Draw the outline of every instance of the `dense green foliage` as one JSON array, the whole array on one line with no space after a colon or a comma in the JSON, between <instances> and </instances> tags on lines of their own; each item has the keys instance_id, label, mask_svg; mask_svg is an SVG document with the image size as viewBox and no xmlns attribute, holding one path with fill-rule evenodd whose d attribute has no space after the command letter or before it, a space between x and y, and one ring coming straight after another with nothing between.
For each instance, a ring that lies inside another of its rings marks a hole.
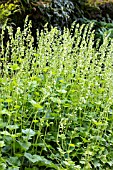
<instances>
[{"instance_id":1,"label":"dense green foliage","mask_svg":"<svg viewBox=\"0 0 113 170\"><path fill-rule=\"evenodd\" d=\"M2 58L3 65L2 76L0 79L0 160L0 170L45 170L88 170L90 169L109 170L113 169L113 69L112 65L113 61L113 40L109 44L109 40L105 34L103 44L99 47L94 48L94 31L92 31L93 25L76 25L74 37L71 37L69 29L64 29L63 35L57 28L52 28L49 33L45 26L45 30L39 37L39 32L37 32L38 49L34 49L32 45L33 41L30 30L30 23L29 26L25 25L23 33L21 33L19 27L14 40L12 32L12 28L8 27L10 38L10 42L7 43L7 49L4 58ZM8 63L9 54L11 54L11 62ZM4 47L1 52L4 54ZM23 44L26 40L26 46ZM73 43L76 43L73 49ZM10 53L12 48L12 54Z\"/></svg>"},{"instance_id":2,"label":"dense green foliage","mask_svg":"<svg viewBox=\"0 0 113 170\"><path fill-rule=\"evenodd\" d=\"M112 65L113 42L109 39L113 37L113 15L112 11L113 7L113 3L108 3L96 5L92 3L92 6L85 1L81 0L53 0L49 1L27 0L9 0L4 4L0 2L0 31L5 20L8 19L8 25L11 25L16 34L14 39L14 34L11 30L11 28L6 26L9 30L9 36L7 39L7 32L1 36L5 41L9 39L5 49L2 42L2 52L0 55L0 71L2 79L0 75L0 92L1 96L0 101L0 169L3 170L32 170L42 170L46 169L51 170L55 169L62 170L88 170L90 169L109 170L113 169L113 114L112 93L113 89L112 84L113 79L112 74L113 70ZM30 30L26 25L24 30L24 21L27 14L33 25ZM70 28L73 21L83 26L78 26L71 31L74 36L72 37L69 30L64 28L64 26ZM41 32L47 22L49 31ZM38 49L34 49L34 41L38 45ZM51 30L51 25L58 28L60 31L55 28ZM93 22L92 29L89 25ZM96 29L95 34L92 30ZM38 27L38 33L35 32ZM20 31L19 26L23 32ZM30 31L32 31L33 38ZM82 25L84 23L86 27Z\"/></svg>"}]
</instances>

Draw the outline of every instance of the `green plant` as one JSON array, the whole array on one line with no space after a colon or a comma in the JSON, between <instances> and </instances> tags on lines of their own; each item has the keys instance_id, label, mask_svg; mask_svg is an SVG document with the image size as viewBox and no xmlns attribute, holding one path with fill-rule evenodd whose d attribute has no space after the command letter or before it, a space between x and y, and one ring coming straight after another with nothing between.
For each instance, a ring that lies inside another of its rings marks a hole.
<instances>
[{"instance_id":1,"label":"green plant","mask_svg":"<svg viewBox=\"0 0 113 170\"><path fill-rule=\"evenodd\" d=\"M18 0L17 1L15 0L13 3L9 0L8 3L6 0L6 3L1 3L0 6L0 23L2 23L3 24L5 20L9 17L10 14L11 16L12 11L16 11L19 7L18 3L17 5Z\"/></svg>"},{"instance_id":2,"label":"green plant","mask_svg":"<svg viewBox=\"0 0 113 170\"><path fill-rule=\"evenodd\" d=\"M4 73L0 79L0 134L0 168L4 170L12 170L17 169L23 170L38 169L42 170L46 169L51 170L75 170L104 169L109 170L113 168L113 113L113 73L112 75L113 69L112 65L113 61L112 55L113 51L113 43L109 43L109 39L104 34L104 40L102 45L97 48L93 48L95 31L92 31L93 24L76 25L74 37L71 37L69 29L65 28L63 34L56 28L51 28L50 32L46 27L39 37L39 31L37 31L38 48L34 49L32 45L33 41L30 30L31 24L28 25L26 24L22 33L18 27L14 40L12 33L12 29L9 27L6 28L9 30L10 40L7 44L6 53L2 59L4 67L1 73ZM11 62L8 63L8 58L11 49ZM4 48L2 48L2 53L4 53ZM23 44L26 40L26 46ZM73 48L73 43L75 43L75 47Z\"/></svg>"}]
</instances>

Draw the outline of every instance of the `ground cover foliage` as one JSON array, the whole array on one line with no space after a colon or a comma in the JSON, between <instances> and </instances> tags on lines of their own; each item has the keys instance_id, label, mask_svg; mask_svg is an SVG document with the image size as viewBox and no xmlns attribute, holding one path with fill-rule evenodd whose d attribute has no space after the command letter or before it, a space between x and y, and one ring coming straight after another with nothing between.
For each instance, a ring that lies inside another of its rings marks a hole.
<instances>
[{"instance_id":1,"label":"ground cover foliage","mask_svg":"<svg viewBox=\"0 0 113 170\"><path fill-rule=\"evenodd\" d=\"M39 31L37 31L37 36L38 48L34 49L32 45L33 41L30 29L31 23L28 27L27 22L22 33L18 27L14 40L12 29L8 27L10 37L4 54L4 48L2 45L2 55L1 53L3 67L1 71L2 77L0 77L0 160L0 169L3 170L33 170L55 170L88 170L90 169L109 170L113 168L113 69L112 65L113 61L113 40L104 35L104 40L101 46L98 46L98 42L94 48L94 40L95 32L92 30L93 26L92 24L76 25L75 34L71 36L69 29L65 28L63 34L56 28L52 28L49 32L46 27L44 32L42 31L39 37ZM9 62L9 55L11 55L11 59Z\"/></svg>"}]
</instances>

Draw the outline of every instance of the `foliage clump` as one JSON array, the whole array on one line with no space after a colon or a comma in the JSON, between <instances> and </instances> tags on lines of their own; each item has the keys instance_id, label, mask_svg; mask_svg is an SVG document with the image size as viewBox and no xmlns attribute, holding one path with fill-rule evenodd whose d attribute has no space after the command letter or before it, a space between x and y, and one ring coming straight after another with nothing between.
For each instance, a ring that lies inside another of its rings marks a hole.
<instances>
[{"instance_id":1,"label":"foliage clump","mask_svg":"<svg viewBox=\"0 0 113 170\"><path fill-rule=\"evenodd\" d=\"M3 69L2 79L0 77L0 143L0 166L2 170L10 169L8 170L18 169L22 170L43 169L69 170L104 169L108 170L113 169L113 138L112 140L113 127L113 69L112 65L113 61L113 41L105 35L103 43L100 47L96 43L96 48L94 48L94 32L92 29L93 25L76 25L75 33L73 37L70 34L70 30L65 28L63 34L56 28L51 28L50 32L46 27L41 33L39 37L39 30L37 33L38 48L34 49L32 45L33 41L30 29L31 25L24 25L24 30L22 33L18 27L14 40L11 27L7 27L10 36L10 40L7 44L7 49L4 58L2 55ZM11 51L11 61L8 63L8 58ZM2 50L2 54L4 54L4 47ZM26 45L24 44L26 40ZM75 44L73 48L73 43Z\"/></svg>"}]
</instances>

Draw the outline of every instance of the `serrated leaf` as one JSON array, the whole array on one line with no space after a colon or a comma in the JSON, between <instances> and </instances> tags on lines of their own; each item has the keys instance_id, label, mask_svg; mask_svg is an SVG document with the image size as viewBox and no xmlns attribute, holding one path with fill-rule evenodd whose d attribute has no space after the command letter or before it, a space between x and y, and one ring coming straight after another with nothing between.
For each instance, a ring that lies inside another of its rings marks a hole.
<instances>
[{"instance_id":1,"label":"serrated leaf","mask_svg":"<svg viewBox=\"0 0 113 170\"><path fill-rule=\"evenodd\" d=\"M21 164L19 159L17 158L19 157L9 157L11 158L7 159L8 164L11 165L16 166L20 166Z\"/></svg>"},{"instance_id":2,"label":"serrated leaf","mask_svg":"<svg viewBox=\"0 0 113 170\"><path fill-rule=\"evenodd\" d=\"M31 129L24 129L26 130L22 129L22 133L26 134L28 138L35 135L35 131L34 131Z\"/></svg>"},{"instance_id":3,"label":"serrated leaf","mask_svg":"<svg viewBox=\"0 0 113 170\"><path fill-rule=\"evenodd\" d=\"M23 150L27 151L31 145L31 143L26 141L26 142L17 141L20 145Z\"/></svg>"},{"instance_id":4,"label":"serrated leaf","mask_svg":"<svg viewBox=\"0 0 113 170\"><path fill-rule=\"evenodd\" d=\"M42 160L41 156L37 155L31 155L30 153L26 153L23 155L33 163L35 163L41 161L42 161Z\"/></svg>"},{"instance_id":5,"label":"serrated leaf","mask_svg":"<svg viewBox=\"0 0 113 170\"><path fill-rule=\"evenodd\" d=\"M50 161L45 158L42 156L36 155L32 155L29 153L25 153L24 155L27 159L33 163L37 163L40 162L40 166L42 166L46 165L46 167L50 167L54 168L58 170L58 166L57 166Z\"/></svg>"}]
</instances>

